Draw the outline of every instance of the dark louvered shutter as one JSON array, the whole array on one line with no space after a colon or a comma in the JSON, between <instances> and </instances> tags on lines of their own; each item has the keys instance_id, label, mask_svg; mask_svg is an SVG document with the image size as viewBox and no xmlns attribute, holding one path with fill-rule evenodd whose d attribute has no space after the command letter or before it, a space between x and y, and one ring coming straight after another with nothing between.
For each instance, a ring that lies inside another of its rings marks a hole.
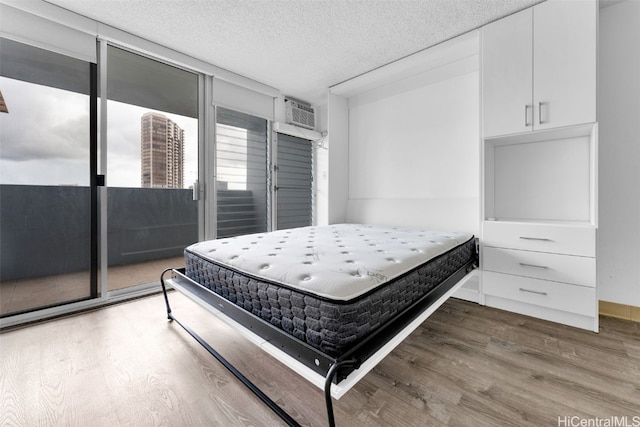
<instances>
[{"instance_id":1,"label":"dark louvered shutter","mask_svg":"<svg viewBox=\"0 0 640 427\"><path fill-rule=\"evenodd\" d=\"M312 165L312 145L311 141L283 134L278 134L277 141L277 182L276 186L277 196L277 229L285 229L312 225L313 196L312 187L313 182Z\"/></svg>"}]
</instances>

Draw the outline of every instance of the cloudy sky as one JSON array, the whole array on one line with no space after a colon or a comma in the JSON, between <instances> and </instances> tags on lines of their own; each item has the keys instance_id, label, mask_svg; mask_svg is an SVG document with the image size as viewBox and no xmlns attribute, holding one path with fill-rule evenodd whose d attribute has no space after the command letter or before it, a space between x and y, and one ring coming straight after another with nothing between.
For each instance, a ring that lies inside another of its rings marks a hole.
<instances>
[{"instance_id":1,"label":"cloudy sky","mask_svg":"<svg viewBox=\"0 0 640 427\"><path fill-rule=\"evenodd\" d=\"M89 105L87 96L44 86L37 85L0 77L0 88L10 114L0 113L0 184L47 185L89 185ZM107 185L117 187L140 187L140 119L149 109L109 101L108 106L107 165ZM197 119L163 113L185 130L185 162L184 181L185 187L189 187L197 178Z\"/></svg>"}]
</instances>

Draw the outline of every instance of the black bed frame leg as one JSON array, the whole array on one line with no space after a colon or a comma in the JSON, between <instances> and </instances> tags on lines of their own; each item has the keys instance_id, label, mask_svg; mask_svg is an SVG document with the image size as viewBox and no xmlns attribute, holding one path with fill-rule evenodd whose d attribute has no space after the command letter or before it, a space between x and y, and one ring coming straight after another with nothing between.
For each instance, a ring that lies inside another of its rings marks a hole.
<instances>
[{"instance_id":1,"label":"black bed frame leg","mask_svg":"<svg viewBox=\"0 0 640 427\"><path fill-rule=\"evenodd\" d=\"M295 420L274 402L230 363L218 353L204 340L191 329L173 316L168 297L166 284L164 279L165 273L174 270L170 268L163 271L160 278L163 293L167 312L167 317L170 321L174 321L186 331L226 368L281 418L288 426L297 427L301 426ZM356 359L349 359L336 362L330 368L326 375L324 390L329 427L335 427L335 420L331 392L331 386L333 381L338 373L340 368L349 367L359 368L361 362Z\"/></svg>"},{"instance_id":2,"label":"black bed frame leg","mask_svg":"<svg viewBox=\"0 0 640 427\"><path fill-rule=\"evenodd\" d=\"M256 396L264 403L290 427L300 427L300 424L272 400L220 354L193 330L174 316L171 309L169 302L164 276L167 272L174 270L170 268L163 271L161 275L160 279L165 301L167 312L167 317L170 321L174 321L190 335L219 362L240 381Z\"/></svg>"},{"instance_id":3,"label":"black bed frame leg","mask_svg":"<svg viewBox=\"0 0 640 427\"><path fill-rule=\"evenodd\" d=\"M172 321L174 320L173 316L171 312L171 308L169 302L166 286L164 279L164 275L168 272L174 270L171 268L167 269L165 269L161 274L160 280L164 297L167 312L167 316L168 320Z\"/></svg>"},{"instance_id":4,"label":"black bed frame leg","mask_svg":"<svg viewBox=\"0 0 640 427\"><path fill-rule=\"evenodd\" d=\"M332 383L340 368L345 367L353 367L357 370L360 365L360 361L353 359L349 359L347 360L343 360L333 364L327 373L325 380L325 385L324 389L325 397L325 401L327 410L328 422L330 427L335 427L335 421L331 393L331 387Z\"/></svg>"}]
</instances>

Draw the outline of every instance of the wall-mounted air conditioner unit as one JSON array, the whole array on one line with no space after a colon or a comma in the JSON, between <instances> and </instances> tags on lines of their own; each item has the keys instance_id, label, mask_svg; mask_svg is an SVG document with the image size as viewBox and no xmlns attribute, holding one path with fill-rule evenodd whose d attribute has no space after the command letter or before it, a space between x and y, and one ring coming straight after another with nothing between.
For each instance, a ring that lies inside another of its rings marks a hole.
<instances>
[{"instance_id":1,"label":"wall-mounted air conditioner unit","mask_svg":"<svg viewBox=\"0 0 640 427\"><path fill-rule=\"evenodd\" d=\"M315 110L311 105L290 99L285 99L286 123L313 130L315 129Z\"/></svg>"}]
</instances>

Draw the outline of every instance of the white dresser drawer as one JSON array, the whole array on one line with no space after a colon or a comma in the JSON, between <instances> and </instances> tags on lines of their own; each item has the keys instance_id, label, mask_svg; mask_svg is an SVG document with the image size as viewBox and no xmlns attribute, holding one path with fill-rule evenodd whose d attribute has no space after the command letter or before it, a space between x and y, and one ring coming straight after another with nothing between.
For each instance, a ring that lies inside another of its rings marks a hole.
<instances>
[{"instance_id":1,"label":"white dresser drawer","mask_svg":"<svg viewBox=\"0 0 640 427\"><path fill-rule=\"evenodd\" d=\"M483 252L483 270L516 275L592 287L596 287L596 262L595 258L548 253L488 247L484 247Z\"/></svg>"},{"instance_id":2,"label":"white dresser drawer","mask_svg":"<svg viewBox=\"0 0 640 427\"><path fill-rule=\"evenodd\" d=\"M596 235L594 227L587 226L544 224L497 221L484 221L482 240L484 246L518 249L553 253L595 257L595 243Z\"/></svg>"},{"instance_id":3,"label":"white dresser drawer","mask_svg":"<svg viewBox=\"0 0 640 427\"><path fill-rule=\"evenodd\" d=\"M592 317L596 311L596 289L594 288L541 280L493 272L485 271L483 275L483 292L486 294L521 302Z\"/></svg>"}]
</instances>

